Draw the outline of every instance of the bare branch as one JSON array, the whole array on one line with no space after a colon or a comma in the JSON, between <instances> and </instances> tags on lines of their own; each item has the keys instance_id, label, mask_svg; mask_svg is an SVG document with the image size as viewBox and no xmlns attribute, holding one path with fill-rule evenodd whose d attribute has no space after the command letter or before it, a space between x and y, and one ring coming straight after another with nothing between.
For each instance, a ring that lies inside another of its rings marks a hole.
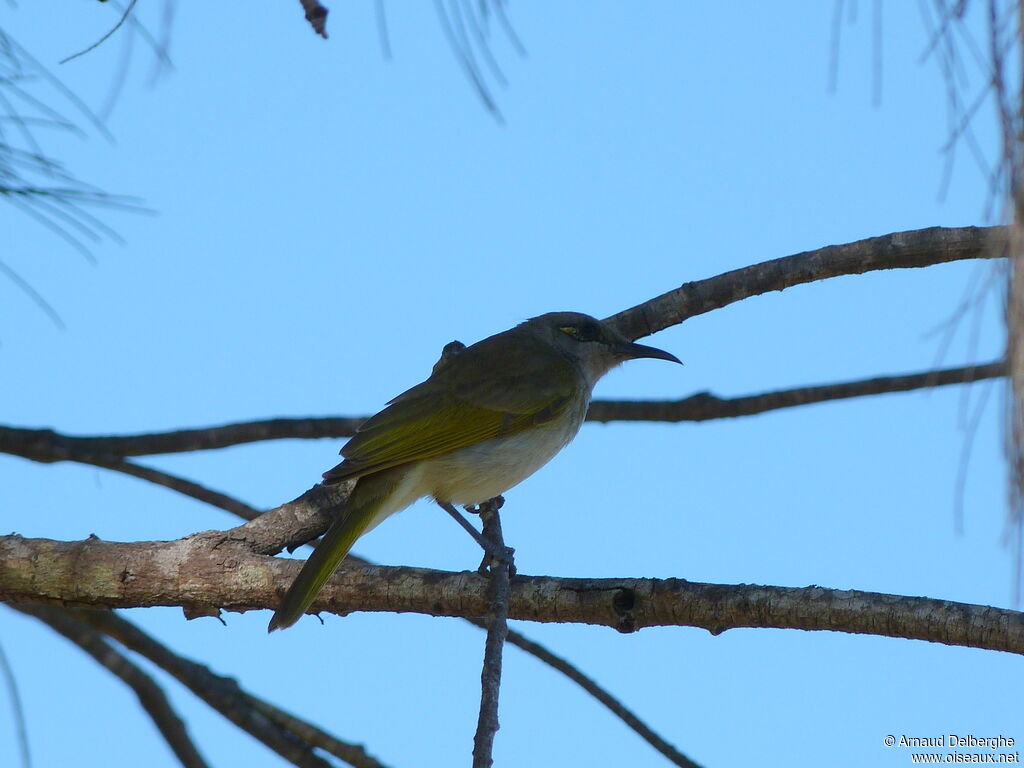
<instances>
[{"instance_id":1,"label":"bare branch","mask_svg":"<svg viewBox=\"0 0 1024 768\"><path fill-rule=\"evenodd\" d=\"M366 416L332 418L279 418L168 432L106 437L81 437L69 436L47 429L33 430L0 426L0 451L40 462L81 461L81 456L124 457L217 449L247 443L278 439L302 439L333 438L351 436Z\"/></svg>"},{"instance_id":2,"label":"bare branch","mask_svg":"<svg viewBox=\"0 0 1024 768\"><path fill-rule=\"evenodd\" d=\"M146 658L180 682L198 697L233 723L294 764L314 768L330 768L331 764L315 754L313 748L322 748L357 768L383 768L380 763L368 755L362 747L345 743L292 715L245 691L234 679L217 675L207 667L175 653L133 624L108 611L76 609L71 611L71 616L110 637L134 652Z\"/></svg>"},{"instance_id":3,"label":"bare branch","mask_svg":"<svg viewBox=\"0 0 1024 768\"><path fill-rule=\"evenodd\" d=\"M172 707L161 687L143 670L118 651L96 631L72 618L75 613L48 606L33 604L20 604L13 608L38 619L78 646L125 683L134 691L143 709L152 720L183 766L187 768L206 768L208 764L199 753L189 736L185 723Z\"/></svg>"},{"instance_id":4,"label":"bare branch","mask_svg":"<svg viewBox=\"0 0 1024 768\"><path fill-rule=\"evenodd\" d=\"M709 393L699 393L677 401L592 401L586 420L599 422L622 421L651 421L668 422L699 421L746 416L787 408L830 401L972 382L1006 376L1006 366L1003 361L991 363L839 383L782 390L734 398L721 398Z\"/></svg>"},{"instance_id":5,"label":"bare branch","mask_svg":"<svg viewBox=\"0 0 1024 768\"><path fill-rule=\"evenodd\" d=\"M512 552L505 547L499 515L499 510L504 501L500 496L482 503L479 510L483 525L483 536L497 555L485 555L488 572L488 609L486 621L486 635L484 659L481 674L481 698L473 750L473 768L490 768L493 763L493 742L499 726L498 711L504 645L508 630L507 622L512 568Z\"/></svg>"},{"instance_id":6,"label":"bare branch","mask_svg":"<svg viewBox=\"0 0 1024 768\"><path fill-rule=\"evenodd\" d=\"M950 228L935 227L926 229L896 233L802 253L756 264L703 280L691 282L605 319L631 339L647 336L693 317L756 295L833 277L886 269L917 268L964 259L1003 257L1007 231L1001 227L984 228L980 227Z\"/></svg>"},{"instance_id":7,"label":"bare branch","mask_svg":"<svg viewBox=\"0 0 1024 768\"><path fill-rule=\"evenodd\" d=\"M99 39L86 48L61 60L58 64L64 64L74 59L82 56L94 50L107 40L129 19L136 4L137 0L129 0L129 2L116 24Z\"/></svg>"},{"instance_id":8,"label":"bare branch","mask_svg":"<svg viewBox=\"0 0 1024 768\"><path fill-rule=\"evenodd\" d=\"M566 675L590 693L656 749L677 765L689 768L697 765L676 750L610 694L568 662L547 650L541 645L517 633L509 631L507 640ZM329 518L325 512L316 512L320 506L331 507L338 503L340 496L325 496L321 488L316 487L295 501L278 509L302 509L303 505L308 505L306 511L297 513L312 515L311 520L322 522L325 528ZM331 745L331 736L302 721L297 720L290 724L284 724L287 729L298 734L312 745L320 747L334 754L339 754ZM193 497L208 501L247 520L255 519L250 515L259 515L257 511L239 501L215 492L207 492L228 500L230 504L219 504L201 494L187 493ZM371 565L368 561L350 554L346 561L353 565ZM466 620L486 630L486 622L472 618ZM190 482L170 475L166 475L176 482L168 487L178 489L175 484ZM262 706L258 701L253 701L253 707ZM138 465L122 462L132 468ZM165 484L159 477L153 481ZM284 718L286 714L282 713L278 716Z\"/></svg>"},{"instance_id":9,"label":"bare branch","mask_svg":"<svg viewBox=\"0 0 1024 768\"><path fill-rule=\"evenodd\" d=\"M13 668L2 646L0 646L0 671L4 679L9 694L13 718L13 724L21 756L21 765L25 768L31 768L32 763L25 716L24 709Z\"/></svg>"},{"instance_id":10,"label":"bare branch","mask_svg":"<svg viewBox=\"0 0 1024 768\"><path fill-rule=\"evenodd\" d=\"M781 258L687 284L610 318L630 339L648 335L692 317L752 296L826 278L883 269L921 267L963 259L988 258L1004 255L1006 229L969 227L956 229L936 228L892 234ZM104 458L213 449L255 441L290 438L337 438L351 436L366 417L274 419L163 433L102 437L69 437L50 430L34 430L0 427L0 451L43 462L70 460L81 461L83 455ZM971 381L1002 374L991 364L820 387L810 387L726 401L702 394L669 405L660 403L612 405L598 400L592 404L591 419L602 421L623 418L609 413L630 412L629 418L651 419L650 412L673 413L671 420L703 420L754 413L813 402Z\"/></svg>"},{"instance_id":11,"label":"bare branch","mask_svg":"<svg viewBox=\"0 0 1024 768\"><path fill-rule=\"evenodd\" d=\"M675 579L583 579L517 576L513 580L508 614L510 619L602 625L627 633L651 626L694 626L718 634L732 628L750 627L824 630L895 637L1024 654L1024 613L936 599L817 587L793 588L772 586L704 584ZM19 602L58 601L67 604L112 607L181 606L200 613L221 609L236 611L273 608L302 563L250 554L252 542L245 536L251 522L231 531L208 531L170 542L107 543L95 538L73 542L0 536L0 600ZM480 617L488 612L487 580L474 572L454 573L406 567L343 567L313 603L309 611L345 614L355 611L411 612L437 616Z\"/></svg>"}]
</instances>

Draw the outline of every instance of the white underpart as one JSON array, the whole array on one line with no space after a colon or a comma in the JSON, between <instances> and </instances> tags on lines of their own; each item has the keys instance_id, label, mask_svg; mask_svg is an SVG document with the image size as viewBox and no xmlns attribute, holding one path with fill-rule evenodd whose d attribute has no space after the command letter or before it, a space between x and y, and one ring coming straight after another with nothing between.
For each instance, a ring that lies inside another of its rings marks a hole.
<instances>
[{"instance_id":1,"label":"white underpart","mask_svg":"<svg viewBox=\"0 0 1024 768\"><path fill-rule=\"evenodd\" d=\"M409 465L400 482L367 529L369 531L389 516L407 507L418 499L426 496L460 505L475 505L501 494L520 483L547 463L575 437L583 420L589 400L589 395L579 404L569 407L558 419L508 437L497 438Z\"/></svg>"}]
</instances>

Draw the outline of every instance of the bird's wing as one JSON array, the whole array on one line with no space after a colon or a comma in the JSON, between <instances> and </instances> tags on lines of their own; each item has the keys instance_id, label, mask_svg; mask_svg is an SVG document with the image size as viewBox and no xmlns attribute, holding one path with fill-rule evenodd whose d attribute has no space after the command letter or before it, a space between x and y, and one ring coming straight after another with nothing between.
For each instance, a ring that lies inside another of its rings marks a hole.
<instances>
[{"instance_id":1,"label":"bird's wing","mask_svg":"<svg viewBox=\"0 0 1024 768\"><path fill-rule=\"evenodd\" d=\"M487 350L495 336L460 352L429 379L395 398L388 407L365 422L341 451L346 460L324 475L325 482L332 483L443 454L488 440L511 435L551 420L563 413L582 384L580 376L570 362L548 348L534 351L516 344L513 354L496 357ZM527 338L524 343L528 348L532 340Z\"/></svg>"}]
</instances>

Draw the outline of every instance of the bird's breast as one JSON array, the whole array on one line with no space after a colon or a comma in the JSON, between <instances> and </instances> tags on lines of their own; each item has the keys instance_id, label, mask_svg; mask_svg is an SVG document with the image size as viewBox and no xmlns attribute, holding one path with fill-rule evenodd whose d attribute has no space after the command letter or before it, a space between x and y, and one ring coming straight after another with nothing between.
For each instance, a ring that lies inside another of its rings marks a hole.
<instances>
[{"instance_id":1,"label":"bird's breast","mask_svg":"<svg viewBox=\"0 0 1024 768\"><path fill-rule=\"evenodd\" d=\"M499 495L523 481L549 461L572 440L578 431L586 411L586 402L580 407L570 407L558 417L547 423L527 429L514 435L490 440L423 461L421 479L428 488L427 493L436 499L462 505L474 505Z\"/></svg>"}]
</instances>

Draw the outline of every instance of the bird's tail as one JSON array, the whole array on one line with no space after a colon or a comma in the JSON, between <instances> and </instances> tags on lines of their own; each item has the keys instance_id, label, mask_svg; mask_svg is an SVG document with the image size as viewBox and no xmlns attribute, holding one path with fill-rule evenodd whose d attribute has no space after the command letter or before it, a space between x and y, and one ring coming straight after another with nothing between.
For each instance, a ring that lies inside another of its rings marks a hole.
<instances>
[{"instance_id":1,"label":"bird's tail","mask_svg":"<svg viewBox=\"0 0 1024 768\"><path fill-rule=\"evenodd\" d=\"M377 483L368 480L377 479L372 476L360 479L353 489L338 519L332 523L323 538L303 566L298 576L288 590L268 626L268 632L289 627L298 621L315 598L324 584L348 554L355 541L371 526L387 495L381 493Z\"/></svg>"}]
</instances>

